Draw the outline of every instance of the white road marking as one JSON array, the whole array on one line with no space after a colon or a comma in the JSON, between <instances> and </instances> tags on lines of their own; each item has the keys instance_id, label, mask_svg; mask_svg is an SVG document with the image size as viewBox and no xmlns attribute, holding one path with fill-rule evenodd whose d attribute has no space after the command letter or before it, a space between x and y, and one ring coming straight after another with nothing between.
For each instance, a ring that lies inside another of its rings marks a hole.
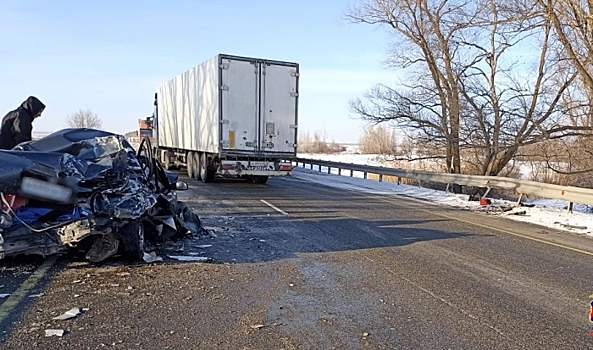
<instances>
[{"instance_id":1,"label":"white road marking","mask_svg":"<svg viewBox=\"0 0 593 350\"><path fill-rule=\"evenodd\" d=\"M275 206L268 202L262 199L263 200L259 200L262 202L275 210L284 215L288 215L289 214Z\"/></svg>"},{"instance_id":2,"label":"white road marking","mask_svg":"<svg viewBox=\"0 0 593 350\"><path fill-rule=\"evenodd\" d=\"M0 323L4 322L11 312L15 310L18 305L32 289L36 286L38 282L54 264L57 260L57 256L51 256L40 265L35 272L32 273L18 288L0 307Z\"/></svg>"}]
</instances>

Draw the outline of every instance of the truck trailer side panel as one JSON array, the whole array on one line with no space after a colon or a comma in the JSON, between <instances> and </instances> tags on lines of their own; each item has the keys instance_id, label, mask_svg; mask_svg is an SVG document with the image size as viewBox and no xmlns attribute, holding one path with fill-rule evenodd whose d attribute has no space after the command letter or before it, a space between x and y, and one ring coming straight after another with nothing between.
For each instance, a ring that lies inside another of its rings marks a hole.
<instances>
[{"instance_id":1,"label":"truck trailer side panel","mask_svg":"<svg viewBox=\"0 0 593 350\"><path fill-rule=\"evenodd\" d=\"M165 83L157 89L157 127L158 143L160 147L215 153L219 152L220 100L218 58L215 57Z\"/></svg>"}]
</instances>

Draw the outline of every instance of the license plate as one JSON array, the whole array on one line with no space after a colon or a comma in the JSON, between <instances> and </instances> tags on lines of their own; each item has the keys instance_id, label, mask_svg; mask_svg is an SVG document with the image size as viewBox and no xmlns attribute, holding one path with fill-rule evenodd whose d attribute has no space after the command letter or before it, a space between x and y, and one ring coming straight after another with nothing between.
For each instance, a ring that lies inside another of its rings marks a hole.
<instances>
[{"instance_id":1,"label":"license plate","mask_svg":"<svg viewBox=\"0 0 593 350\"><path fill-rule=\"evenodd\" d=\"M273 163L269 163L264 161L251 161L246 169L251 170L274 171L274 167Z\"/></svg>"},{"instance_id":2,"label":"license plate","mask_svg":"<svg viewBox=\"0 0 593 350\"><path fill-rule=\"evenodd\" d=\"M21 183L20 195L27 197L27 196L35 198L54 201L62 203L67 203L70 201L73 192L71 188L64 186L33 178L23 177Z\"/></svg>"},{"instance_id":3,"label":"license plate","mask_svg":"<svg viewBox=\"0 0 593 350\"><path fill-rule=\"evenodd\" d=\"M268 166L268 162L262 161L250 161L249 164L249 166L256 167L264 167Z\"/></svg>"}]
</instances>

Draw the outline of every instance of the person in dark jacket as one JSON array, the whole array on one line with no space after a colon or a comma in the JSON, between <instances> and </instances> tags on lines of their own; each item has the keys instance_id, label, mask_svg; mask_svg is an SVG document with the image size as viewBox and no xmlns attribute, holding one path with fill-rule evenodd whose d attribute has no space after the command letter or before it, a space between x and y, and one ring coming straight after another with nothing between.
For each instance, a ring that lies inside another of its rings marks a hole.
<instances>
[{"instance_id":1,"label":"person in dark jacket","mask_svg":"<svg viewBox=\"0 0 593 350\"><path fill-rule=\"evenodd\" d=\"M32 138L32 124L33 120L41 115L45 108L45 106L40 100L33 96L29 96L16 110L10 112L2 119L2 123L0 129L0 149L11 149L21 142L30 141Z\"/></svg>"}]
</instances>

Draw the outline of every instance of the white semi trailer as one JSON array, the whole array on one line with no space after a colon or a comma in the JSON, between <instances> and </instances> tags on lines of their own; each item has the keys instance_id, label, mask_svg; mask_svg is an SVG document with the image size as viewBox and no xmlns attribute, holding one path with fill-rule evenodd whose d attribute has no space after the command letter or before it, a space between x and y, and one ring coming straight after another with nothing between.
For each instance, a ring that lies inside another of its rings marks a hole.
<instances>
[{"instance_id":1,"label":"white semi trailer","mask_svg":"<svg viewBox=\"0 0 593 350\"><path fill-rule=\"evenodd\" d=\"M198 178L205 182L211 182L216 175L246 178L256 183L265 183L269 176L289 175L292 169L292 158L296 157L299 84L299 65L295 63L219 54L158 87L155 97L155 111L150 122L153 128L153 141L157 154L166 167L185 166L189 177Z\"/></svg>"}]
</instances>

